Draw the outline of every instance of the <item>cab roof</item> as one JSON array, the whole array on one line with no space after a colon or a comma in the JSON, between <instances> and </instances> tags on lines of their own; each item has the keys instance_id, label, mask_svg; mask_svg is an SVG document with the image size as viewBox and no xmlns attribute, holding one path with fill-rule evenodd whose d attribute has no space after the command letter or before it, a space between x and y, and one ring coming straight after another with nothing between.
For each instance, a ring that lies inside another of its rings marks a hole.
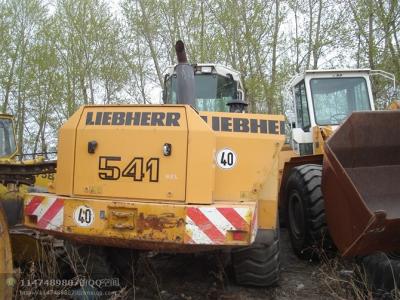
<instances>
[{"instance_id":1,"label":"cab roof","mask_svg":"<svg viewBox=\"0 0 400 300\"><path fill-rule=\"evenodd\" d=\"M371 69L322 69L318 70L306 70L293 76L289 81L285 87L290 89L290 88L296 85L306 77L306 76L321 75L321 77L330 77L334 75L332 74L338 74L343 75L344 73L345 77L347 77L351 76L353 74L365 75L369 76L371 72Z\"/></svg>"},{"instance_id":2,"label":"cab roof","mask_svg":"<svg viewBox=\"0 0 400 300\"><path fill-rule=\"evenodd\" d=\"M200 70L204 67L212 67L212 74L218 74L227 77L231 75L232 75L233 80L238 81L240 81L240 73L237 71L229 67L218 64L208 63L200 63L196 64L192 64L192 65L196 71L196 73L204 73L206 74L211 72L203 72ZM168 66L164 72L164 76L169 76L176 73L175 70L177 64L169 66Z\"/></svg>"}]
</instances>

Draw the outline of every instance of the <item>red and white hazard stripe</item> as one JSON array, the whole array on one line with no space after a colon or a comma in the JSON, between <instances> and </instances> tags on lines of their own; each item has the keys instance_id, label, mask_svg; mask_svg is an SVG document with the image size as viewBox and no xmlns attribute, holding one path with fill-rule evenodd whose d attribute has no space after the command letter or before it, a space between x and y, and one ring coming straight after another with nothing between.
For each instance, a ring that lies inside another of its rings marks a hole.
<instances>
[{"instance_id":1,"label":"red and white hazard stripe","mask_svg":"<svg viewBox=\"0 0 400 300\"><path fill-rule=\"evenodd\" d=\"M186 217L186 235L185 242L189 244L224 244L226 239L227 233L230 231L250 231L250 226L249 221L252 219L254 211L250 208L246 207L238 207L234 208L230 207L188 207Z\"/></svg>"},{"instance_id":2,"label":"red and white hazard stripe","mask_svg":"<svg viewBox=\"0 0 400 300\"><path fill-rule=\"evenodd\" d=\"M64 200L60 198L53 196L43 197L45 196L34 196L29 200L28 200L25 206L25 215L30 216L37 216L37 222L36 226L39 228L49 230L61 231L62 229L64 213Z\"/></svg>"}]
</instances>

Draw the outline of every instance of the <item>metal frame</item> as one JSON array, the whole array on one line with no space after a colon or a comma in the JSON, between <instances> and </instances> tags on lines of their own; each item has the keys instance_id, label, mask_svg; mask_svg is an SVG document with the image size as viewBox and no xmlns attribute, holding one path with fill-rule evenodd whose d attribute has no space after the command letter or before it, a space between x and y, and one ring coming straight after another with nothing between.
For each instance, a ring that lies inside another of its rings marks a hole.
<instances>
[{"instance_id":1,"label":"metal frame","mask_svg":"<svg viewBox=\"0 0 400 300\"><path fill-rule=\"evenodd\" d=\"M393 94L396 95L397 95L396 86L396 79L394 74L381 70L371 70L370 72L370 76L381 76L392 81L393 83Z\"/></svg>"}]
</instances>

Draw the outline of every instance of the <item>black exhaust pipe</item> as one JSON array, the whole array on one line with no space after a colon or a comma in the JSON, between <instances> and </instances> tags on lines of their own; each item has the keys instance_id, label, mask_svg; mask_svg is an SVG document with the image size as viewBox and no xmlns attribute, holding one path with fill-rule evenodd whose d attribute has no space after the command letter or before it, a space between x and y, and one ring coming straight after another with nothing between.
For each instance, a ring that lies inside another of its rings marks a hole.
<instances>
[{"instance_id":1,"label":"black exhaust pipe","mask_svg":"<svg viewBox=\"0 0 400 300\"><path fill-rule=\"evenodd\" d=\"M195 107L195 89L194 68L188 62L185 49L184 43L179 39L176 43L175 47L178 63L175 70L177 78L177 104L187 104Z\"/></svg>"}]
</instances>

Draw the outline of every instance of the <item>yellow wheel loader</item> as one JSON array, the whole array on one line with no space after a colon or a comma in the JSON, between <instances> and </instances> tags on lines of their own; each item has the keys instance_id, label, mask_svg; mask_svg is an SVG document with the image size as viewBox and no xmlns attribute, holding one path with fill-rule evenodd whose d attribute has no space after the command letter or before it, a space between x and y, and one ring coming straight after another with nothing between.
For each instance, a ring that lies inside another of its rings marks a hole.
<instances>
[{"instance_id":1,"label":"yellow wheel loader","mask_svg":"<svg viewBox=\"0 0 400 300\"><path fill-rule=\"evenodd\" d=\"M53 183L56 165L55 161L44 160L46 158L42 154L47 155L47 153L41 153L35 154L33 159L22 159L26 154L20 154L16 142L14 120L12 115L4 114L0 114L0 164L2 164L0 178L0 197L9 197L8 193L17 191L21 193L26 193L28 190L28 186L33 186L38 190L42 190L47 191L48 186ZM21 186L22 188L16 188L16 186ZM28 156L33 156L33 154L28 154ZM11 186L6 186L10 184Z\"/></svg>"},{"instance_id":2,"label":"yellow wheel loader","mask_svg":"<svg viewBox=\"0 0 400 300\"><path fill-rule=\"evenodd\" d=\"M299 257L310 259L322 248L328 249L335 246L344 257L358 257L381 252L389 253L400 250L399 236L400 232L400 187L397 183L400 175L400 111L376 111L371 85L370 76L381 74L395 82L394 76L382 71L360 70L321 70L306 72L297 76L289 82L289 96L286 100L286 113L290 129L289 134L290 146L285 147L281 154L280 210L289 231L293 249ZM370 256L363 260L368 262L367 268L384 271L377 266L388 265L389 258L378 261ZM390 276L392 286L399 283L400 269L398 261L394 265L394 277ZM388 282L379 282L379 286L391 286Z\"/></svg>"},{"instance_id":3,"label":"yellow wheel loader","mask_svg":"<svg viewBox=\"0 0 400 300\"><path fill-rule=\"evenodd\" d=\"M43 157L29 160L19 160L17 157L19 152L16 143L13 116L6 114L0 114L0 214L0 299L11 299L12 295L12 288L16 282L13 276L13 259L19 263L37 260L41 250L41 240L42 235L38 232L33 231L22 227L23 207L23 199L28 190L46 190L54 174L56 165L54 161L45 161ZM14 251L13 255L11 255L11 244Z\"/></svg>"},{"instance_id":4,"label":"yellow wheel loader","mask_svg":"<svg viewBox=\"0 0 400 300\"><path fill-rule=\"evenodd\" d=\"M60 129L57 168L54 187L49 193L27 193L24 202L24 226L82 244L168 252L195 252L217 250L229 250L236 279L239 284L266 286L277 283L279 276L279 259L278 208L279 154L285 139L284 116L244 113L246 105L238 72L216 65L188 65L182 41L176 44L178 62L166 76L165 105L98 105L81 107Z\"/></svg>"},{"instance_id":5,"label":"yellow wheel loader","mask_svg":"<svg viewBox=\"0 0 400 300\"><path fill-rule=\"evenodd\" d=\"M19 154L18 148L16 144L14 120L12 116L7 114L0 114L0 163L1 167L0 176L0 198L7 216L9 225L14 226L22 222L23 198L26 193L33 190L47 191L48 186L52 185L56 166L56 162L47 160L42 156L38 155L35 159L23 160L17 156L24 156ZM17 234L19 229L12 227L13 234L12 239L22 245L26 243L26 239L20 239L23 235ZM22 257L23 249L19 248L18 254L14 257ZM28 231L20 229L25 232Z\"/></svg>"},{"instance_id":6,"label":"yellow wheel loader","mask_svg":"<svg viewBox=\"0 0 400 300\"><path fill-rule=\"evenodd\" d=\"M378 250L397 250L395 235L397 226L396 215L387 215L391 207L378 205L377 194L363 189L372 185L364 170L378 170L386 177L378 182L386 184L379 191L388 187L386 180L391 180L388 200L393 200L399 193L391 175L397 175L396 167L388 176L385 166L395 166L399 146L393 138L398 132L399 112L372 112L353 115L341 125L344 119L354 111L373 111L374 107L369 77L370 70L310 71L292 81L293 98L286 107L288 127L283 116L244 113L247 105L238 73L226 67L210 64L188 65L183 43L176 44L178 64L167 69L163 97L165 105L109 105L82 107L60 128L56 180L49 193L27 193L23 205L23 222L26 227L80 244L138 249L168 252L194 252L229 249L235 278L239 284L266 286L277 283L279 276L279 248L278 199L284 222L288 225L293 247L299 256L308 257L329 232L340 252L346 256L370 254ZM284 145L285 127L289 128L290 145ZM371 134L371 143L365 143L366 134ZM376 153L385 158L381 161L373 157ZM382 121L388 118L390 122L386 127ZM374 236L383 243L372 242Z\"/></svg>"}]
</instances>

